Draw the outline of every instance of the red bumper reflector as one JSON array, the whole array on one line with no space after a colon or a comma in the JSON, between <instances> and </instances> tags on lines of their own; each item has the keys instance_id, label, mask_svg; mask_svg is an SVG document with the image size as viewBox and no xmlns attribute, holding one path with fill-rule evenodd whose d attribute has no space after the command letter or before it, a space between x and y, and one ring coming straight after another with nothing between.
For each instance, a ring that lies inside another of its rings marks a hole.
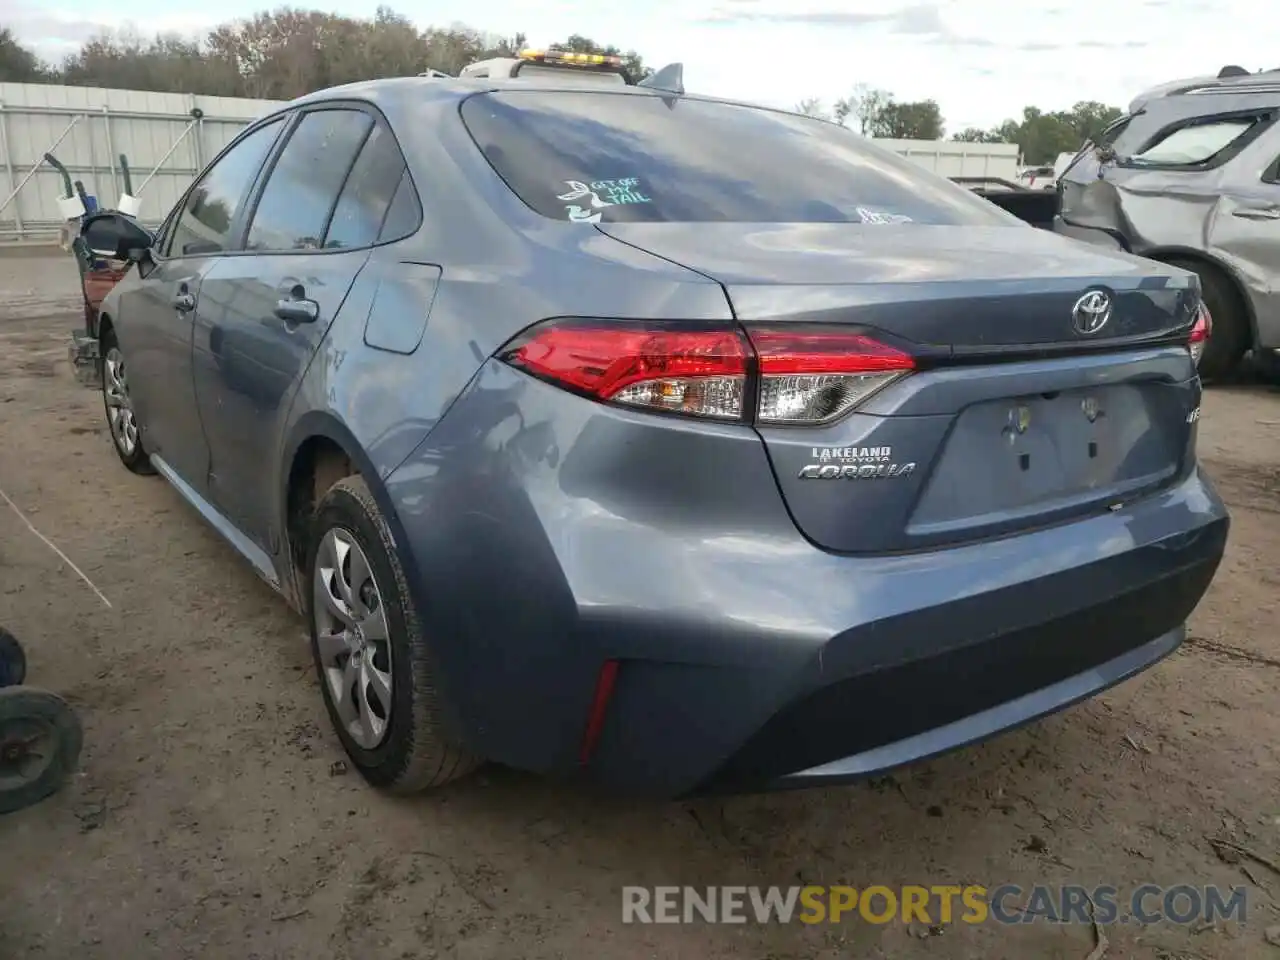
<instances>
[{"instance_id":1,"label":"red bumper reflector","mask_svg":"<svg viewBox=\"0 0 1280 960\"><path fill-rule=\"evenodd\" d=\"M608 660L602 665L597 679L596 686L581 745L579 759L580 765L586 765L594 752L602 731L607 710L615 686L619 664L617 660Z\"/></svg>"}]
</instances>

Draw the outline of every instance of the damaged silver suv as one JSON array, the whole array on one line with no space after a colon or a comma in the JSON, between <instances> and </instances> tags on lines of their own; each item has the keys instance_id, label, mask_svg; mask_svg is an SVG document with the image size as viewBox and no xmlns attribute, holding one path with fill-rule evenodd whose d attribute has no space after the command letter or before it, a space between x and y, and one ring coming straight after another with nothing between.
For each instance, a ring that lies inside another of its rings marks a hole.
<instances>
[{"instance_id":1,"label":"damaged silver suv","mask_svg":"<svg viewBox=\"0 0 1280 960\"><path fill-rule=\"evenodd\" d=\"M1087 143L1060 179L1059 232L1182 267L1198 274L1213 321L1213 334L1199 363L1202 376L1209 380L1228 374L1251 349L1258 366L1271 376L1280 376L1280 122L1280 70L1252 74L1227 66L1218 76L1165 84L1135 99L1127 115L1111 126L1096 143Z\"/></svg>"}]
</instances>

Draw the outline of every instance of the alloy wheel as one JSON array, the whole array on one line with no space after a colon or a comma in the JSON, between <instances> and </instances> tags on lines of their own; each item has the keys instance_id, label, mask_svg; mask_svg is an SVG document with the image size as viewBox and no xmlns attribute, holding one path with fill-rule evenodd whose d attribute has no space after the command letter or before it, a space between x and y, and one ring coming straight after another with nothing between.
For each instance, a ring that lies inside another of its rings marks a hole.
<instances>
[{"instance_id":1,"label":"alloy wheel","mask_svg":"<svg viewBox=\"0 0 1280 960\"><path fill-rule=\"evenodd\" d=\"M380 592L367 557L351 533L335 526L324 534L317 554L313 582L313 612L318 654L331 701L346 734L361 748L372 751L386 738L393 702L391 654L387 621Z\"/></svg>"},{"instance_id":2,"label":"alloy wheel","mask_svg":"<svg viewBox=\"0 0 1280 960\"><path fill-rule=\"evenodd\" d=\"M138 426L129 393L125 361L118 347L113 346L108 351L104 360L103 379L103 391L108 413L109 424L113 439L124 456L133 456L138 444Z\"/></svg>"}]
</instances>

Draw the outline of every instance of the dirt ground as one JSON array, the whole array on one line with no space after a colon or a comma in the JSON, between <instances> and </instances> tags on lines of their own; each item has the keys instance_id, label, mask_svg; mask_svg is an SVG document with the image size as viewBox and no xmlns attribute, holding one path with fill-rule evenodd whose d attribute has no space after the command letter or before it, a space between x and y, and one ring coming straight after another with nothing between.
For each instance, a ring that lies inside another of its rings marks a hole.
<instances>
[{"instance_id":1,"label":"dirt ground","mask_svg":"<svg viewBox=\"0 0 1280 960\"><path fill-rule=\"evenodd\" d=\"M1191 640L1160 666L1100 697L1024 730L863 785L831 790L656 805L609 799L495 768L444 792L408 800L385 799L334 766L342 754L326 720L300 622L162 480L129 475L114 459L97 392L75 384L66 360L67 334L76 322L75 272L69 258L0 257L0 490L100 589L110 608L0 500L0 621L27 643L33 681L67 696L86 725L81 771L60 795L0 821L0 958L540 958L830 960L837 958L1087 958L1095 947L1088 924L953 925L936 932L900 924L628 925L620 917L623 885L1019 883L1246 885L1248 920L1208 927L1114 925L1105 929L1107 958L1280 958L1266 938L1280 913L1280 391L1252 383L1209 391L1201 424L1201 453L1235 517L1227 559L1191 623ZM1276 864L1223 861L1207 838L1226 838Z\"/></svg>"}]
</instances>

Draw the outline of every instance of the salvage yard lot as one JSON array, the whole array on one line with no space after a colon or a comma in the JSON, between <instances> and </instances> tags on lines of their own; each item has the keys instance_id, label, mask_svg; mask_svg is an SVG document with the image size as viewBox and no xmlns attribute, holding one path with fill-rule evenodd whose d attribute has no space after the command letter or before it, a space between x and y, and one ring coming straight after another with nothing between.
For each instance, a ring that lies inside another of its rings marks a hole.
<instances>
[{"instance_id":1,"label":"salvage yard lot","mask_svg":"<svg viewBox=\"0 0 1280 960\"><path fill-rule=\"evenodd\" d=\"M1280 874L1250 859L1228 864L1208 840L1218 837L1280 863L1280 391L1252 383L1209 391L1200 428L1201 457L1234 514L1227 559L1190 625L1191 641L1157 668L1088 703L997 740L851 788L671 804L628 803L494 768L438 794L397 801L375 794L346 768L323 711L301 623L162 480L127 474L111 450L98 393L75 384L66 360L67 333L79 317L75 269L69 257L0 256L0 490L100 589L110 608L0 500L0 621L28 645L32 682L62 693L79 709L87 732L81 772L58 797L0 822L0 958L522 958L794 958L1086 958L1096 943L1088 925L951 926L937 931L848 920L838 925L640 926L621 923L623 885L972 884L1246 885L1249 919L1210 927L1106 928L1109 958L1276 957L1263 932L1280 923Z\"/></svg>"}]
</instances>

